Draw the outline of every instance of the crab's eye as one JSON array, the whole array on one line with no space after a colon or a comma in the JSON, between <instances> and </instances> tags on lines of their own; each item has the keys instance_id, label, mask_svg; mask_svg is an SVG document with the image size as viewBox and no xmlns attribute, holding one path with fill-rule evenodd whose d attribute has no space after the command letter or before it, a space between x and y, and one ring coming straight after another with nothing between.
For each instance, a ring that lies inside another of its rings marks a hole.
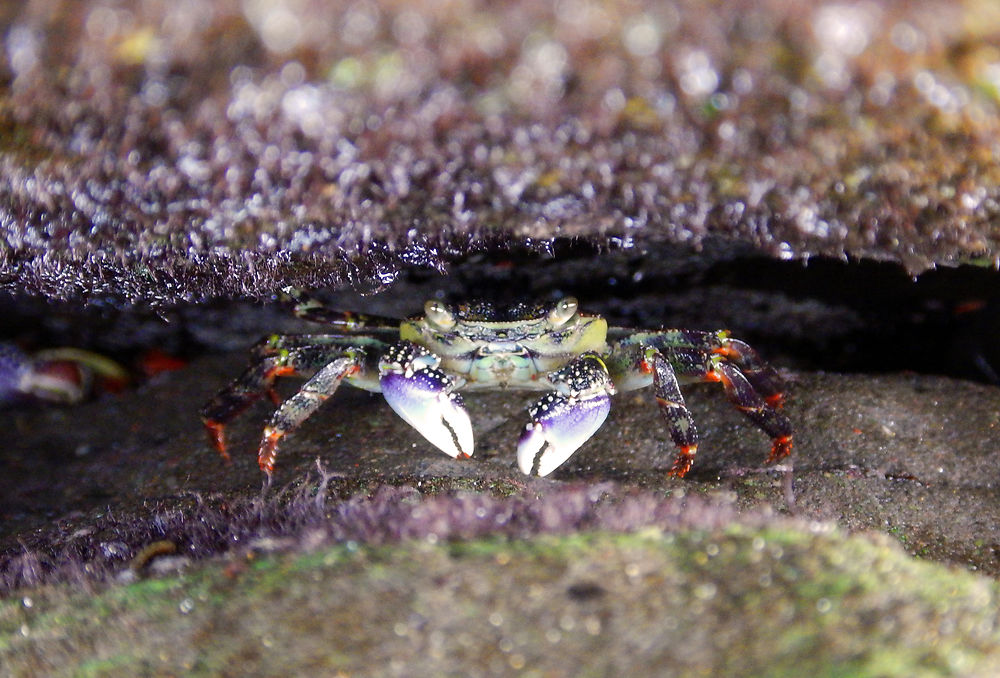
<instances>
[{"instance_id":1,"label":"crab's eye","mask_svg":"<svg viewBox=\"0 0 1000 678\"><path fill-rule=\"evenodd\" d=\"M455 319L453 315L446 305L436 300L430 300L425 303L424 311L426 319L433 325L444 330L451 329L455 324Z\"/></svg>"},{"instance_id":2,"label":"crab's eye","mask_svg":"<svg viewBox=\"0 0 1000 678\"><path fill-rule=\"evenodd\" d=\"M563 325L575 316L578 308L578 301L572 297L567 297L560 300L549 313L549 320L554 326L558 327Z\"/></svg>"}]
</instances>

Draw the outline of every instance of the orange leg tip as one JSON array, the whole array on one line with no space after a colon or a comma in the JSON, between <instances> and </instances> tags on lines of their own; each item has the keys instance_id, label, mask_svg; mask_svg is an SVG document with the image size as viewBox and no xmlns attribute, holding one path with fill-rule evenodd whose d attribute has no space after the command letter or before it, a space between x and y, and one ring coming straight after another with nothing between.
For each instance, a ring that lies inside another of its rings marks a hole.
<instances>
[{"instance_id":1,"label":"orange leg tip","mask_svg":"<svg viewBox=\"0 0 1000 678\"><path fill-rule=\"evenodd\" d=\"M668 473L668 476L679 478L683 478L689 471L693 463L697 449L695 444L690 446L683 446L679 448L678 454L674 462L673 466Z\"/></svg>"},{"instance_id":2,"label":"orange leg tip","mask_svg":"<svg viewBox=\"0 0 1000 678\"><path fill-rule=\"evenodd\" d=\"M224 425L214 420L204 419L204 425L209 437L210 441L223 458L228 460L229 456L226 447L224 432Z\"/></svg>"},{"instance_id":3,"label":"orange leg tip","mask_svg":"<svg viewBox=\"0 0 1000 678\"><path fill-rule=\"evenodd\" d=\"M261 470L270 476L273 472L276 456L276 448L278 443L283 436L283 432L267 428L265 428L264 437L261 444L258 455L258 463Z\"/></svg>"},{"instance_id":4,"label":"orange leg tip","mask_svg":"<svg viewBox=\"0 0 1000 678\"><path fill-rule=\"evenodd\" d=\"M275 461L275 456L272 449L265 451L261 451L258 457L258 463L261 470L270 476L273 472Z\"/></svg>"},{"instance_id":5,"label":"orange leg tip","mask_svg":"<svg viewBox=\"0 0 1000 678\"><path fill-rule=\"evenodd\" d=\"M792 437L789 435L785 435L773 440L772 449L766 463L770 463L787 456L792 452Z\"/></svg>"}]
</instances>

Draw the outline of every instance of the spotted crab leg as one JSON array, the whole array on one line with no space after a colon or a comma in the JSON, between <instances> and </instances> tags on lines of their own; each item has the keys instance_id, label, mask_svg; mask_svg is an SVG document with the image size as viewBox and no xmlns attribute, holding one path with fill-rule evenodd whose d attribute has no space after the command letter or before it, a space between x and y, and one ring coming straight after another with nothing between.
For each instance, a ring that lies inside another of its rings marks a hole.
<instances>
[{"instance_id":1,"label":"spotted crab leg","mask_svg":"<svg viewBox=\"0 0 1000 678\"><path fill-rule=\"evenodd\" d=\"M371 347L373 354L385 345L373 340L367 341L330 335L303 335L281 336L275 335L258 342L251 350L252 359L251 364L242 375L225 387L202 408L200 414L211 441L224 459L229 460L225 437L225 426L236 418L252 404L267 393L277 406L279 399L273 388L275 380L279 377L292 376L311 376L337 358L348 354L352 346Z\"/></svg>"},{"instance_id":2,"label":"spotted crab leg","mask_svg":"<svg viewBox=\"0 0 1000 678\"><path fill-rule=\"evenodd\" d=\"M297 317L313 322L328 325L337 330L349 333L353 332L384 333L389 336L398 336L399 320L380 316L367 315L332 309L302 290L292 287L284 287L281 293L282 300L291 304L293 311Z\"/></svg>"},{"instance_id":3,"label":"spotted crab leg","mask_svg":"<svg viewBox=\"0 0 1000 678\"><path fill-rule=\"evenodd\" d=\"M520 439L517 454L518 466L523 473L546 476L561 465L601 427L610 411L610 397L615 391L606 364L597 354L584 354L562 368L547 375L555 390L547 394L529 408L530 421Z\"/></svg>"},{"instance_id":4,"label":"spotted crab leg","mask_svg":"<svg viewBox=\"0 0 1000 678\"><path fill-rule=\"evenodd\" d=\"M711 350L713 354L722 356L733 367L737 368L750 384L755 392L763 398L768 405L774 408L779 408L783 405L784 397L782 379L774 369L760 357L758 353L746 343L737 339L730 338L727 332L718 332L721 345Z\"/></svg>"},{"instance_id":5,"label":"spotted crab leg","mask_svg":"<svg viewBox=\"0 0 1000 678\"><path fill-rule=\"evenodd\" d=\"M471 423L460 395L456 391L464 383L439 369L440 358L427 349L409 341L401 341L390 346L379 361L379 383L385 400L396 413L435 446L453 458L470 458L474 450L474 439Z\"/></svg>"},{"instance_id":6,"label":"spotted crab leg","mask_svg":"<svg viewBox=\"0 0 1000 678\"><path fill-rule=\"evenodd\" d=\"M652 371L656 401L664 417L667 421L669 433L678 450L676 458L669 475L683 477L690 469L696 455L698 443L698 434L692 415L686 407L674 369L669 360L656 348L650 347L645 350L645 361Z\"/></svg>"},{"instance_id":7,"label":"spotted crab leg","mask_svg":"<svg viewBox=\"0 0 1000 678\"><path fill-rule=\"evenodd\" d=\"M652 332L634 332L625 328L613 327L608 333L614 344L626 350L637 346L658 348L666 354L676 351L693 350L700 355L718 355L737 367L756 392L772 407L780 408L784 399L782 379L774 369L760 357L753 348L741 340L732 338L728 331L705 331L678 329L668 329Z\"/></svg>"},{"instance_id":8,"label":"spotted crab leg","mask_svg":"<svg viewBox=\"0 0 1000 678\"><path fill-rule=\"evenodd\" d=\"M710 381L722 384L729 400L749 419L773 439L768 463L790 454L792 443L792 427L787 418L778 411L784 400L781 377L745 342L731 338L727 331L703 331L672 329L647 332L635 332L625 328L613 327L607 332L612 351L607 355L615 382L622 391L647 386L652 375L659 405L668 423L672 439L678 447L678 454L670 474L682 478L690 468L697 450L697 435L676 383L693 380Z\"/></svg>"},{"instance_id":9,"label":"spotted crab leg","mask_svg":"<svg viewBox=\"0 0 1000 678\"><path fill-rule=\"evenodd\" d=\"M737 365L718 352L707 353L702 350L683 347L661 350L678 376L699 378L705 381L720 383L732 404L757 426L772 438L772 447L767 464L786 456L791 452L793 431L790 421L762 396ZM671 474L682 478L689 469L693 460L693 451L685 452L682 445L678 444L681 448Z\"/></svg>"},{"instance_id":10,"label":"spotted crab leg","mask_svg":"<svg viewBox=\"0 0 1000 678\"><path fill-rule=\"evenodd\" d=\"M273 472L279 442L286 435L292 432L335 392L344 378L360 372L364 361L363 352L348 350L346 355L331 361L305 382L301 389L281 404L264 430L258 453L258 462L261 469L270 476Z\"/></svg>"}]
</instances>

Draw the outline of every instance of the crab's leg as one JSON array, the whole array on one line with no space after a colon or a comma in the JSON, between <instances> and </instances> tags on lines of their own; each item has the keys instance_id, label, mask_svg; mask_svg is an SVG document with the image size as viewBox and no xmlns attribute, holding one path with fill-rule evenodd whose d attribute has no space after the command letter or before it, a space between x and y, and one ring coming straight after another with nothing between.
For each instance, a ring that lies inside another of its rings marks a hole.
<instances>
[{"instance_id":1,"label":"crab's leg","mask_svg":"<svg viewBox=\"0 0 1000 678\"><path fill-rule=\"evenodd\" d=\"M339 356L345 355L351 345L359 344L357 340L325 335L276 336L263 339L251 349L252 363L243 374L223 389L202 408L200 414L212 442L224 459L229 460L224 433L225 425L236 418L254 402L267 393L277 403L278 398L273 389L275 378L287 376L310 376ZM383 345L376 342L370 342L377 351Z\"/></svg>"},{"instance_id":2,"label":"crab's leg","mask_svg":"<svg viewBox=\"0 0 1000 678\"><path fill-rule=\"evenodd\" d=\"M640 347L653 347L667 353L692 349L699 355L713 354L721 356L738 368L757 392L771 407L781 407L784 398L782 380L775 370L761 358L755 350L743 341L731 338L728 331L705 331L678 329L666 329L653 332L637 332L624 328L609 328L609 339L624 349Z\"/></svg>"},{"instance_id":3,"label":"crab's leg","mask_svg":"<svg viewBox=\"0 0 1000 678\"><path fill-rule=\"evenodd\" d=\"M307 358L306 363L311 364L314 371L336 356L351 348L365 348L372 356L380 353L388 346L387 342L374 336L334 334L274 334L263 338L250 348L250 361L255 362L273 356L287 356L295 362L304 362L296 354L301 354ZM398 336L398 328L393 333Z\"/></svg>"},{"instance_id":4,"label":"crab's leg","mask_svg":"<svg viewBox=\"0 0 1000 678\"><path fill-rule=\"evenodd\" d=\"M690 469L696 454L698 442L698 434L692 415L685 405L675 371L669 360L656 348L648 347L645 352L645 363L652 371L656 401L668 424L668 431L678 451L669 475L683 477Z\"/></svg>"},{"instance_id":5,"label":"crab's leg","mask_svg":"<svg viewBox=\"0 0 1000 678\"><path fill-rule=\"evenodd\" d=\"M329 325L337 329L348 333L359 332L384 332L398 335L399 320L380 316L367 315L331 309L318 300L299 289L292 287L284 287L282 291L282 299L292 304L293 311L297 317L313 322Z\"/></svg>"},{"instance_id":6,"label":"crab's leg","mask_svg":"<svg viewBox=\"0 0 1000 678\"><path fill-rule=\"evenodd\" d=\"M663 352L678 376L698 377L706 381L721 383L729 400L749 419L772 438L772 447L767 463L772 462L789 454L792 447L792 426L788 419L762 397L737 365L728 361L724 356L716 352L706 355L704 351L695 349L674 347ZM675 472L679 477L684 473Z\"/></svg>"},{"instance_id":7,"label":"crab's leg","mask_svg":"<svg viewBox=\"0 0 1000 678\"><path fill-rule=\"evenodd\" d=\"M756 351L745 342L729 337L727 332L719 332L721 346L712 349L712 353L723 357L743 375L757 393L773 408L780 408L784 403L783 382L776 370L763 360Z\"/></svg>"},{"instance_id":8,"label":"crab's leg","mask_svg":"<svg viewBox=\"0 0 1000 678\"><path fill-rule=\"evenodd\" d=\"M529 408L529 415L531 419L520 439L517 454L518 466L523 473L546 476L562 464L600 428L610 411L610 396L616 392L603 359L595 354L584 354L562 368L546 376L556 389L547 394Z\"/></svg>"},{"instance_id":9,"label":"crab's leg","mask_svg":"<svg viewBox=\"0 0 1000 678\"><path fill-rule=\"evenodd\" d=\"M786 456L791 452L793 431L790 421L773 406L763 399L741 370L735 365L726 361L719 361L712 372L705 376L708 380L721 382L729 399L747 417L772 438L772 448L766 462L770 463Z\"/></svg>"},{"instance_id":10,"label":"crab's leg","mask_svg":"<svg viewBox=\"0 0 1000 678\"><path fill-rule=\"evenodd\" d=\"M471 422L457 389L465 383L438 369L440 358L425 348L408 341L400 341L388 348L379 361L379 382L384 398L393 410L431 443L453 458L468 458L474 453L474 441Z\"/></svg>"},{"instance_id":11,"label":"crab's leg","mask_svg":"<svg viewBox=\"0 0 1000 678\"><path fill-rule=\"evenodd\" d=\"M270 476L274 468L278 444L283 437L294 430L334 393L343 379L360 371L364 361L363 352L348 350L346 355L334 359L309 378L299 391L283 402L273 415L269 423L264 430L258 453L258 462L261 469Z\"/></svg>"}]
</instances>

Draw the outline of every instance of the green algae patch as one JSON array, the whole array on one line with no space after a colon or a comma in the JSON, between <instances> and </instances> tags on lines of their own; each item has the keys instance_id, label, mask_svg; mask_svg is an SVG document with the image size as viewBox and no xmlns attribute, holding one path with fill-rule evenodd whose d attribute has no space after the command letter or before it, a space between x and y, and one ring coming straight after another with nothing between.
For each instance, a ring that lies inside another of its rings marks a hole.
<instances>
[{"instance_id":1,"label":"green algae patch","mask_svg":"<svg viewBox=\"0 0 1000 678\"><path fill-rule=\"evenodd\" d=\"M201 564L181 576L110 586L92 595L62 587L49 587L0 602L0 662L14 675L233 675L252 666L261 674L424 676L461 675L474 668L482 675L610 675L615 674L789 676L888 676L993 675L1000 667L996 584L986 578L909 557L889 538L848 537L827 527L796 526L761 529L742 526L671 534L652 529L633 534L586 533L519 540L487 539L440 543L423 541L377 546L340 545L310 552Z\"/></svg>"}]
</instances>

